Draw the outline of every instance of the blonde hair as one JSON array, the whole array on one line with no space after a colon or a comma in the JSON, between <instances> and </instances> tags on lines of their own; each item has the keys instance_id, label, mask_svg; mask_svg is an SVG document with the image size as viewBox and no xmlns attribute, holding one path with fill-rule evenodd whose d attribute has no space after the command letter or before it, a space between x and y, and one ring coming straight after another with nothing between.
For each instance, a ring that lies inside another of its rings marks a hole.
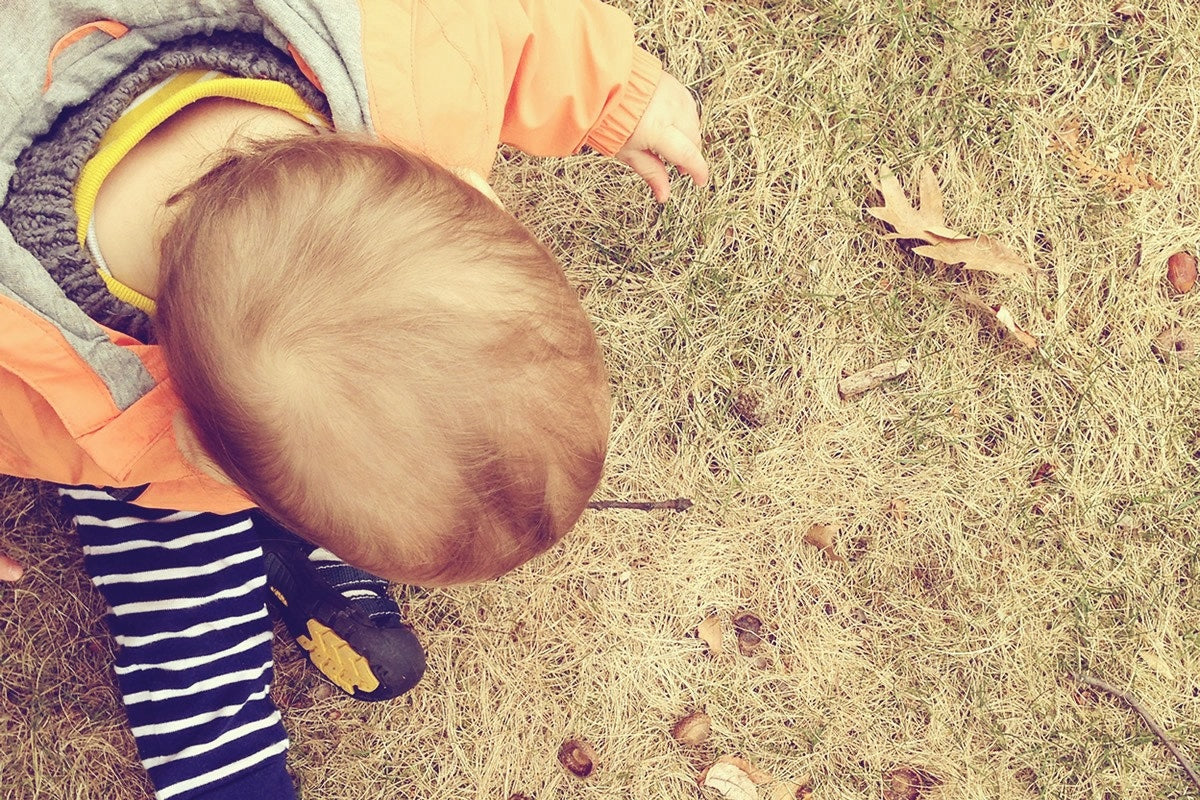
<instances>
[{"instance_id":1,"label":"blonde hair","mask_svg":"<svg viewBox=\"0 0 1200 800\"><path fill-rule=\"evenodd\" d=\"M178 214L161 244L162 267L156 326L174 384L205 451L262 509L296 532L364 568L409 583L450 583L496 577L551 546L574 524L599 480L610 425L607 381L593 330L554 256L509 214L429 160L365 138L332 134L252 144L239 149L171 201Z\"/></svg>"}]
</instances>

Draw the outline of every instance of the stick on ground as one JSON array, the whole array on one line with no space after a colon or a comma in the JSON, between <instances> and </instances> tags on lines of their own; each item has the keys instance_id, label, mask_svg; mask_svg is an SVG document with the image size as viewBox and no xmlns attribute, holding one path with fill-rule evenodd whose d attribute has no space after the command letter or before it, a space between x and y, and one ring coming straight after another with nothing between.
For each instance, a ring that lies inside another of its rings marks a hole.
<instances>
[{"instance_id":1,"label":"stick on ground","mask_svg":"<svg viewBox=\"0 0 1200 800\"><path fill-rule=\"evenodd\" d=\"M837 384L838 391L841 397L845 399L879 386L886 381L894 379L907 373L911 367L910 363L905 359L897 359L879 364L870 368L843 378Z\"/></svg>"},{"instance_id":2,"label":"stick on ground","mask_svg":"<svg viewBox=\"0 0 1200 800\"><path fill-rule=\"evenodd\" d=\"M1182 767L1193 784L1200 790L1200 776L1189 759L1168 736L1165 731L1134 696L1113 686L1105 681L1085 674L1068 673L1068 675L1079 682L1104 692L1120 700L1140 716L1147 726L1175 758Z\"/></svg>"},{"instance_id":3,"label":"stick on ground","mask_svg":"<svg viewBox=\"0 0 1200 800\"><path fill-rule=\"evenodd\" d=\"M677 498L672 500L658 501L633 501L599 500L589 502L586 508L599 510L608 509L615 509L652 510L667 509L681 512L690 509L694 503L689 498Z\"/></svg>"}]
</instances>

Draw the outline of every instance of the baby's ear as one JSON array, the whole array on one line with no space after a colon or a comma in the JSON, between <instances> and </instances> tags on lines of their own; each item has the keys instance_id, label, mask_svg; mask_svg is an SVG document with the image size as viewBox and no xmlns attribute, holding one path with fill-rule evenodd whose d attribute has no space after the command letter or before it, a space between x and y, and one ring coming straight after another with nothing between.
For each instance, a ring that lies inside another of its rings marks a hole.
<instances>
[{"instance_id":1,"label":"baby's ear","mask_svg":"<svg viewBox=\"0 0 1200 800\"><path fill-rule=\"evenodd\" d=\"M207 453L202 446L192 426L185 413L181 410L176 412L173 418L173 430L178 449L184 458L189 464L216 481L229 486L235 486L235 484L224 471Z\"/></svg>"},{"instance_id":2,"label":"baby's ear","mask_svg":"<svg viewBox=\"0 0 1200 800\"><path fill-rule=\"evenodd\" d=\"M461 180L469 185L478 191L498 206L503 209L504 205L490 185L482 176L470 168L464 167L450 167L449 171Z\"/></svg>"}]
</instances>

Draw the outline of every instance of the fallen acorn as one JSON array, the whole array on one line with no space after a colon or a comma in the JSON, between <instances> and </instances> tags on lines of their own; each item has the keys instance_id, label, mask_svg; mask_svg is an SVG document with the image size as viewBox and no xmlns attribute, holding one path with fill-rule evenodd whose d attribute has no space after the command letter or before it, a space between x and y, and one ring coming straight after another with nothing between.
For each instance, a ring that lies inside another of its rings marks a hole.
<instances>
[{"instance_id":1,"label":"fallen acorn","mask_svg":"<svg viewBox=\"0 0 1200 800\"><path fill-rule=\"evenodd\" d=\"M677 721L671 731L672 737L681 744L692 746L698 746L708 739L711 732L711 718L703 712L696 711Z\"/></svg>"},{"instance_id":2,"label":"fallen acorn","mask_svg":"<svg viewBox=\"0 0 1200 800\"><path fill-rule=\"evenodd\" d=\"M594 748L585 741L572 739L563 743L558 752L558 759L561 765L569 772L579 778L586 778L592 774L595 768L597 754Z\"/></svg>"},{"instance_id":3,"label":"fallen acorn","mask_svg":"<svg viewBox=\"0 0 1200 800\"><path fill-rule=\"evenodd\" d=\"M1167 267L1167 279L1179 293L1188 293L1193 287L1197 279L1197 258L1190 253L1181 251L1169 256Z\"/></svg>"},{"instance_id":4,"label":"fallen acorn","mask_svg":"<svg viewBox=\"0 0 1200 800\"><path fill-rule=\"evenodd\" d=\"M905 766L901 766L884 774L883 800L920 800L925 797L930 790L935 788L942 783L941 779L923 769Z\"/></svg>"},{"instance_id":5,"label":"fallen acorn","mask_svg":"<svg viewBox=\"0 0 1200 800\"><path fill-rule=\"evenodd\" d=\"M761 633L763 625L762 621L752 613L744 612L732 620L736 633L739 651L743 656L752 657L763 643Z\"/></svg>"}]
</instances>

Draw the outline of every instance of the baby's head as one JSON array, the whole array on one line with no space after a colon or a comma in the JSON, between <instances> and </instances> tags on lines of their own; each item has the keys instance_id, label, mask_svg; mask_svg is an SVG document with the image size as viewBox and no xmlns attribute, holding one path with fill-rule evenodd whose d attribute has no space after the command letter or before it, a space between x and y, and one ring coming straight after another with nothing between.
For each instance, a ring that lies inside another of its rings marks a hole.
<instances>
[{"instance_id":1,"label":"baby's head","mask_svg":"<svg viewBox=\"0 0 1200 800\"><path fill-rule=\"evenodd\" d=\"M302 536L375 573L409 583L444 584L496 577L550 547L573 525L599 480L610 425L606 374L592 327L554 257L508 213L469 185L425 159L366 139L334 134L252 144L230 156L172 201L175 219L162 242L157 327L173 380L198 443L221 470L267 512Z\"/></svg>"}]
</instances>

